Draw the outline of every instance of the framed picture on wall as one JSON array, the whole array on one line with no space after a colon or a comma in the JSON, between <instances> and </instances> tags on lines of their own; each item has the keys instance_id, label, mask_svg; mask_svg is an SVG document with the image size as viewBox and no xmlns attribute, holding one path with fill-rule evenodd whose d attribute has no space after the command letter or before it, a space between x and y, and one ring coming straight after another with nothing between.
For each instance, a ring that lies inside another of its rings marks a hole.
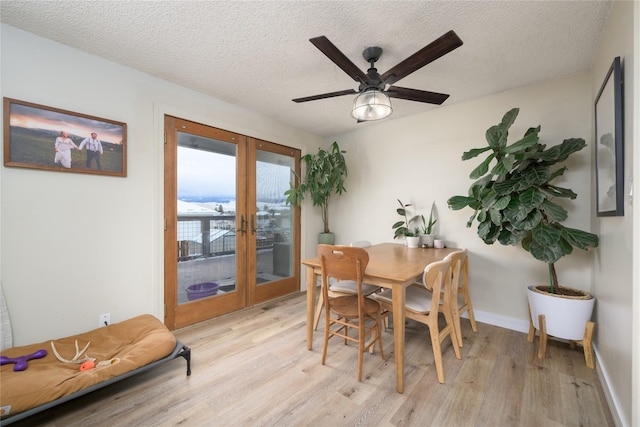
<instances>
[{"instance_id":1,"label":"framed picture on wall","mask_svg":"<svg viewBox=\"0 0 640 427\"><path fill-rule=\"evenodd\" d=\"M4 98L4 166L15 167L125 177L127 173L126 153L127 145L126 141L127 125L124 123L8 98Z\"/></svg>"},{"instance_id":2,"label":"framed picture on wall","mask_svg":"<svg viewBox=\"0 0 640 427\"><path fill-rule=\"evenodd\" d=\"M595 126L596 168L597 216L624 216L624 153L623 130L622 72L620 57L616 57L613 62L607 74L595 101Z\"/></svg>"}]
</instances>

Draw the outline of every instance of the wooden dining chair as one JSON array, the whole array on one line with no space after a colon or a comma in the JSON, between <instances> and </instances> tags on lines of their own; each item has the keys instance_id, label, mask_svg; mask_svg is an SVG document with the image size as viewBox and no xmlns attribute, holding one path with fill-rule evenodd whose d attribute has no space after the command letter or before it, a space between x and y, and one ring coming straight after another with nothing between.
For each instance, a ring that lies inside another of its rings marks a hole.
<instances>
[{"instance_id":1,"label":"wooden dining chair","mask_svg":"<svg viewBox=\"0 0 640 427\"><path fill-rule=\"evenodd\" d=\"M329 296L357 295L357 286L355 280L338 280L332 279L329 285ZM317 328L324 304L324 298L321 292L318 299L314 319L314 330L317 330ZM364 283L362 285L362 291L366 297L374 293L379 291L381 287ZM349 246L354 247L366 248L371 246L371 242L364 240L352 242Z\"/></svg>"},{"instance_id":2,"label":"wooden dining chair","mask_svg":"<svg viewBox=\"0 0 640 427\"><path fill-rule=\"evenodd\" d=\"M434 357L438 381L444 384L444 375L441 344L448 336L452 344L456 358L461 360L461 355L454 327L451 308L451 262L447 259L429 264L425 269L423 275L423 287L411 286L406 287L405 317L415 320L428 326ZM380 304L382 308L390 312L392 311L392 293L389 288L373 296ZM443 314L446 325L441 329L439 328L438 319L439 313Z\"/></svg>"},{"instance_id":3,"label":"wooden dining chair","mask_svg":"<svg viewBox=\"0 0 640 427\"><path fill-rule=\"evenodd\" d=\"M362 279L369 260L368 254L364 249L355 247L328 245L318 245L318 252L322 273L322 281L321 288L325 303L325 328L322 364L325 364L329 339L335 336L342 337L345 341L345 346L349 340L358 343L358 382L362 379L363 354L378 343L382 359L385 359L383 350L380 326L380 307L379 303L365 296L362 290ZM356 295L346 295L331 297L329 293L329 278L334 278L338 280L351 280L355 282L357 291ZM349 329L357 330L357 337L349 336Z\"/></svg>"},{"instance_id":4,"label":"wooden dining chair","mask_svg":"<svg viewBox=\"0 0 640 427\"><path fill-rule=\"evenodd\" d=\"M463 347L460 320L461 314L467 311L473 332L478 332L478 330L468 289L468 256L466 248L458 251L453 252L447 256L451 264L452 278L452 299L451 309L455 328L456 337L459 347Z\"/></svg>"}]
</instances>

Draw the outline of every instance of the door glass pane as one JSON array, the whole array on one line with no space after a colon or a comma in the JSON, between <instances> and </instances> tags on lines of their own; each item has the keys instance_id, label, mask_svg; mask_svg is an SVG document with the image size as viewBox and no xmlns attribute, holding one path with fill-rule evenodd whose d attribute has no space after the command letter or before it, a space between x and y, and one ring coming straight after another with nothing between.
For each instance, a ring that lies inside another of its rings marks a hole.
<instances>
[{"instance_id":1,"label":"door glass pane","mask_svg":"<svg viewBox=\"0 0 640 427\"><path fill-rule=\"evenodd\" d=\"M178 304L236 291L236 144L229 143L186 133L178 132L177 169L177 210L178 278L177 282Z\"/></svg>"},{"instance_id":2,"label":"door glass pane","mask_svg":"<svg viewBox=\"0 0 640 427\"><path fill-rule=\"evenodd\" d=\"M294 166L294 158L279 154L258 149L256 153L256 242L256 282L257 286L276 280L293 275L293 207L286 204L284 193L290 187L291 177L291 170Z\"/></svg>"}]
</instances>

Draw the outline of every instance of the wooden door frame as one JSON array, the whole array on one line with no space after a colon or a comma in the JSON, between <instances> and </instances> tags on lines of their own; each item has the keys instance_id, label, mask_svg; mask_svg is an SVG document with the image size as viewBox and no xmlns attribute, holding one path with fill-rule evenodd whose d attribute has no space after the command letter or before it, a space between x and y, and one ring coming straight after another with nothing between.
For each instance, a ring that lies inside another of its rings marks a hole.
<instances>
[{"instance_id":1,"label":"wooden door frame","mask_svg":"<svg viewBox=\"0 0 640 427\"><path fill-rule=\"evenodd\" d=\"M164 119L165 138L164 155L164 219L165 223L164 244L164 267L165 325L172 330L220 315L246 307L286 294L300 290L300 206L294 206L292 215L294 233L292 259L293 267L292 276L281 280L270 282L266 287L258 287L255 282L256 274L256 264L248 262L249 254L256 254L256 237L251 235L250 215L257 221L256 203L248 203L256 199L255 185L249 185L250 180L256 181L256 144L261 144L270 151L293 157L297 177L300 173L300 150L230 132L207 125L200 124L165 114ZM172 140L174 134L180 131L179 127L202 136L223 141L235 142L237 146L236 159L236 222L239 228L242 214L247 222L245 238L236 238L236 291L225 295L215 296L218 302L225 298L224 310L210 307L210 298L188 302L188 308L178 304L177 287L177 261L178 257L177 240L177 140Z\"/></svg>"},{"instance_id":2,"label":"wooden door frame","mask_svg":"<svg viewBox=\"0 0 640 427\"><path fill-rule=\"evenodd\" d=\"M178 127L209 138L225 141L235 142L240 147L246 147L246 137L242 135L167 115L165 115L165 191L164 210L165 214L164 253L164 284L165 306L165 325L172 330L227 313L245 307L247 298L246 291L246 286L236 286L236 291L223 295L216 296L216 307L212 307L210 298L188 302L188 308L178 304L177 289L177 240L177 141L173 141L169 132L175 132ZM236 261L242 265L236 264L236 283L246 283L246 239L236 239ZM241 159L239 151L236 158L238 168L236 172L238 176L244 176L246 186L246 175L244 167L237 159ZM240 224L239 217L245 213L236 208L236 223ZM246 197L244 190L237 194L237 205L239 197ZM167 186L167 182L172 182L172 186ZM242 207L247 204L244 198ZM239 185L236 180L236 192Z\"/></svg>"}]
</instances>

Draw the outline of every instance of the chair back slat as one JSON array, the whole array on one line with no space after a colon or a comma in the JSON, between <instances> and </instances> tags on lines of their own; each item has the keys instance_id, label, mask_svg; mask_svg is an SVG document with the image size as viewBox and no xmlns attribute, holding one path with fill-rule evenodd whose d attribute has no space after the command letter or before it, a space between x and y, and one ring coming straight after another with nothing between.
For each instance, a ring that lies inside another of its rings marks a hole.
<instances>
[{"instance_id":1,"label":"chair back slat","mask_svg":"<svg viewBox=\"0 0 640 427\"><path fill-rule=\"evenodd\" d=\"M430 263L425 269L423 275L423 283L427 289L431 291L431 302L430 313L437 313L439 309L440 298L444 298L446 303L448 303L450 296L451 277L449 273L450 265L450 261L445 258L444 260Z\"/></svg>"},{"instance_id":2,"label":"chair back slat","mask_svg":"<svg viewBox=\"0 0 640 427\"><path fill-rule=\"evenodd\" d=\"M452 304L458 304L458 291L463 285L463 280L465 280L468 269L468 262L467 251L466 249L462 249L449 254L445 259L449 259L451 266L451 277L452 281L451 292Z\"/></svg>"},{"instance_id":3,"label":"chair back slat","mask_svg":"<svg viewBox=\"0 0 640 427\"><path fill-rule=\"evenodd\" d=\"M321 267L326 276L332 277L338 280L348 280L361 281L369 261L369 255L364 249L357 247L330 245L318 245L318 256L321 261Z\"/></svg>"}]
</instances>

